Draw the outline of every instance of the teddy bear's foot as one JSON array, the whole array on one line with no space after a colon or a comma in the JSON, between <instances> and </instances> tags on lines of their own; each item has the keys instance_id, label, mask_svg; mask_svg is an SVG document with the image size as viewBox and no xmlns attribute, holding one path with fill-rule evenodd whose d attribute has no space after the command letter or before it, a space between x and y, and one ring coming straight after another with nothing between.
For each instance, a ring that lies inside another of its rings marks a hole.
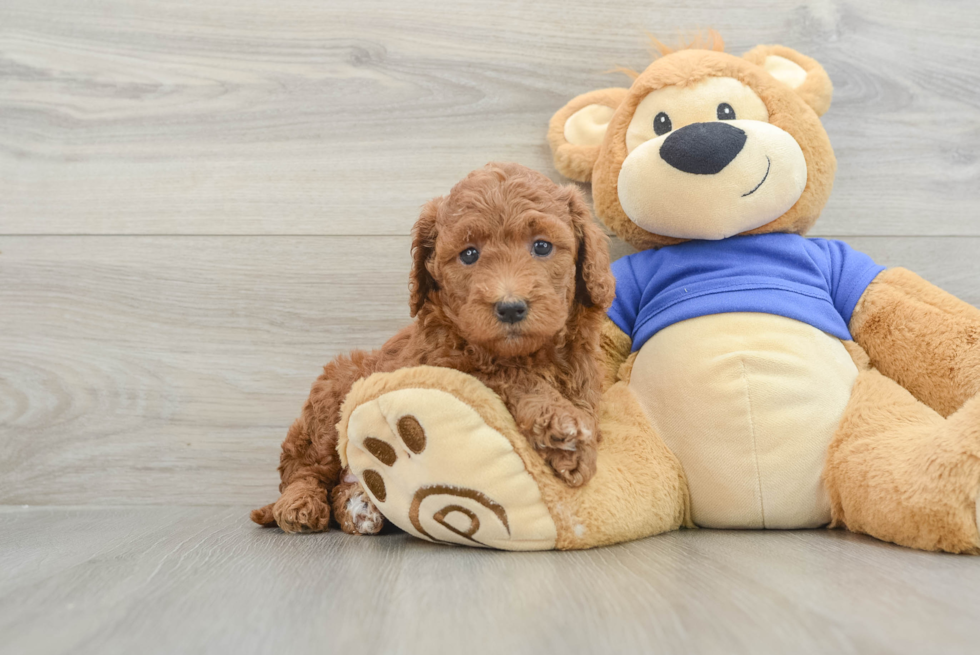
<instances>
[{"instance_id":1,"label":"teddy bear's foot","mask_svg":"<svg viewBox=\"0 0 980 655\"><path fill-rule=\"evenodd\" d=\"M508 439L487 424L476 410L444 390L428 388L408 388L391 391L362 403L351 412L347 426L346 460L352 473L360 480L373 502L385 517L410 534L432 541L511 550L548 550L556 547L556 527L537 485Z\"/></svg>"},{"instance_id":2,"label":"teddy bear's foot","mask_svg":"<svg viewBox=\"0 0 980 655\"><path fill-rule=\"evenodd\" d=\"M370 376L355 383L344 403L338 429L337 455L357 478L384 517L412 535L432 541L509 550L584 549L640 538L691 524L686 482L679 462L653 430L629 388L621 381L605 392L598 417L604 439L598 446L598 465L592 481L574 489L563 482L524 435L499 397L474 377L451 369L420 366Z\"/></svg>"},{"instance_id":3,"label":"teddy bear's foot","mask_svg":"<svg viewBox=\"0 0 980 655\"><path fill-rule=\"evenodd\" d=\"M969 400L958 410L945 419L895 382L872 368L859 374L843 421L829 450L825 476L834 516L833 526L843 527L902 545L925 550L980 554L977 501L980 484L980 395Z\"/></svg>"}]
</instances>

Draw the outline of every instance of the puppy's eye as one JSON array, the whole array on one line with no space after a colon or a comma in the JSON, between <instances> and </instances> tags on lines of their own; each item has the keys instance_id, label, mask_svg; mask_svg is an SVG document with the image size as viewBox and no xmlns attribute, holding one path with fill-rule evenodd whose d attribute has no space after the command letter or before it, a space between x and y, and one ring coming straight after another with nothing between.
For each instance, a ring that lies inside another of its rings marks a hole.
<instances>
[{"instance_id":1,"label":"puppy's eye","mask_svg":"<svg viewBox=\"0 0 980 655\"><path fill-rule=\"evenodd\" d=\"M473 265L479 258L480 253L475 247L469 247L460 253L459 258L464 265Z\"/></svg>"},{"instance_id":2,"label":"puppy's eye","mask_svg":"<svg viewBox=\"0 0 980 655\"><path fill-rule=\"evenodd\" d=\"M720 103L717 108L717 118L720 120L734 120L736 116L735 112L731 105L727 103Z\"/></svg>"},{"instance_id":3,"label":"puppy's eye","mask_svg":"<svg viewBox=\"0 0 980 655\"><path fill-rule=\"evenodd\" d=\"M553 249L553 244L547 241L541 240L536 240L533 245L532 250L535 255L543 257L549 255Z\"/></svg>"},{"instance_id":4,"label":"puppy's eye","mask_svg":"<svg viewBox=\"0 0 980 655\"><path fill-rule=\"evenodd\" d=\"M668 133L672 130L672 124L668 114L661 112L654 117L653 125L655 134L658 136Z\"/></svg>"}]
</instances>

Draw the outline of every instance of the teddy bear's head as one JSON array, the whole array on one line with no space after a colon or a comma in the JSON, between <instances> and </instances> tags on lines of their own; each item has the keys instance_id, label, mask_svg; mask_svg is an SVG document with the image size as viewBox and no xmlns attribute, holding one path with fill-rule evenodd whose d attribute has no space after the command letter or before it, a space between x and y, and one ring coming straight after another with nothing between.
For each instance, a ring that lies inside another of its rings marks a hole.
<instances>
[{"instance_id":1,"label":"teddy bear's head","mask_svg":"<svg viewBox=\"0 0 980 655\"><path fill-rule=\"evenodd\" d=\"M548 134L557 169L571 179L592 183L596 215L623 239L638 249L669 245L692 239L721 239L736 235L776 232L805 233L817 219L831 192L836 165L834 154L819 117L829 108L833 87L823 68L814 60L783 46L758 46L740 58L724 52L722 44L713 49L681 49L662 56L636 77L631 87L596 90L575 98L553 116Z\"/></svg>"}]
</instances>

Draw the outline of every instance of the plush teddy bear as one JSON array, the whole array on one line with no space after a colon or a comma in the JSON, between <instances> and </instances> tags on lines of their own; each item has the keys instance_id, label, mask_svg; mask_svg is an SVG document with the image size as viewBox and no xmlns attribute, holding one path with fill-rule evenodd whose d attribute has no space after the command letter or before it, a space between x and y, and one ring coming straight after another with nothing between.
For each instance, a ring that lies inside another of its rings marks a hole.
<instances>
[{"instance_id":1,"label":"plush teddy bear","mask_svg":"<svg viewBox=\"0 0 980 655\"><path fill-rule=\"evenodd\" d=\"M548 138L560 173L591 185L597 217L639 252L616 261L617 292L602 343L607 379L600 420L602 435L597 476L580 490L564 487L521 437L499 399L477 381L456 371L419 367L361 380L348 397L340 425L340 457L361 480L368 469L382 477L385 498L372 497L387 518L414 535L432 540L509 549L585 548L645 536L680 527L771 528L840 527L918 549L980 553L977 503L980 486L980 311L901 269L884 269L842 242L804 238L829 198L835 171L835 156L818 117L829 108L833 86L820 64L786 47L761 45L741 57L726 54L718 40L706 47L667 51L636 77L631 87L598 90L574 98L552 118ZM426 433L425 451L406 449L398 421L411 414ZM362 445L368 436L385 440L404 456L385 467Z\"/></svg>"}]
</instances>

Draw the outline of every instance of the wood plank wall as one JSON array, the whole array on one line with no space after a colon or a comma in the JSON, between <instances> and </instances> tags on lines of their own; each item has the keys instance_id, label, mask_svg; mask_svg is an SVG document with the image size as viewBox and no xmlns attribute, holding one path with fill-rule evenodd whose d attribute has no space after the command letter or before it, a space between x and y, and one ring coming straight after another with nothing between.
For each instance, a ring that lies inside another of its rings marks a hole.
<instances>
[{"instance_id":1,"label":"wood plank wall","mask_svg":"<svg viewBox=\"0 0 980 655\"><path fill-rule=\"evenodd\" d=\"M278 445L322 364L340 351L377 345L407 320L408 232L422 203L489 160L515 160L558 178L543 136L551 114L578 92L629 82L606 72L618 65L642 69L648 61L645 30L669 42L704 27L718 28L734 53L760 43L783 43L821 60L837 87L833 107L824 119L840 162L834 195L812 235L842 238L887 265L905 265L974 305L980 300L980 2L950 0L934 11L925 2L711 0L690 8L659 0L602 3L434 1L323 2L319 0L190 0L162 3L145 0L0 0L0 504L258 504L276 498ZM617 256L630 250L616 241Z\"/></svg>"}]
</instances>

